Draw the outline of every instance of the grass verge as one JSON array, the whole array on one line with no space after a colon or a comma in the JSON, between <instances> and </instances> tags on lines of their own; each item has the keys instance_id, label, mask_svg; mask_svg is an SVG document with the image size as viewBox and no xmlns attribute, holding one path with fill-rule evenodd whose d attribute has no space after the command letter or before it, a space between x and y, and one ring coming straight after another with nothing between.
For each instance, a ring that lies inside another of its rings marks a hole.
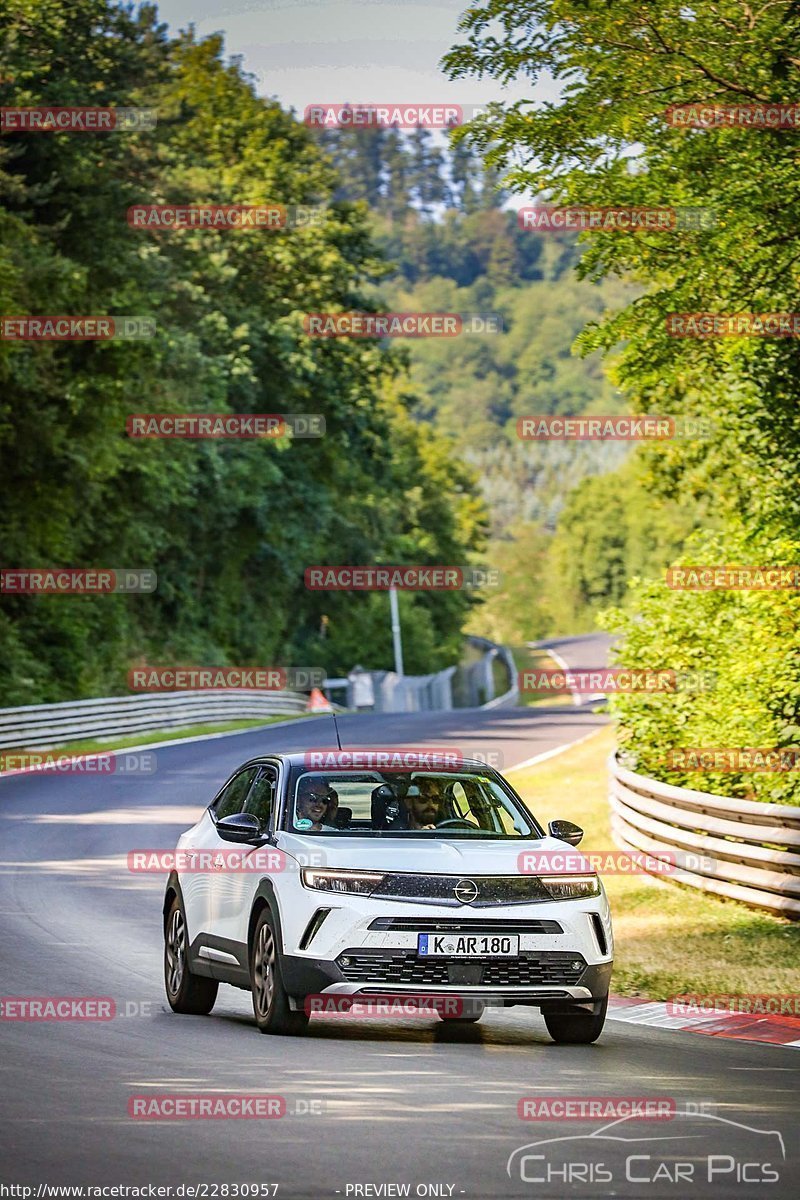
<instances>
[{"instance_id":1,"label":"grass verge","mask_svg":"<svg viewBox=\"0 0 800 1200\"><path fill-rule=\"evenodd\" d=\"M800 924L703 893L697 889L640 874L635 876L605 875L604 880L612 911L616 944L612 990L619 995L664 1000L677 993L779 994L800 993ZM615 848L610 835L606 761L615 740L610 726L578 747L540 765L509 773L513 784L542 823L558 817L575 821L586 831L581 849L605 851Z\"/></svg>"},{"instance_id":2,"label":"grass verge","mask_svg":"<svg viewBox=\"0 0 800 1200\"><path fill-rule=\"evenodd\" d=\"M518 672L537 670L562 670L559 665L546 650L533 648L523 645L510 648ZM528 692L520 692L519 703L525 706L569 707L574 703L571 694L548 691L532 691Z\"/></svg>"}]
</instances>

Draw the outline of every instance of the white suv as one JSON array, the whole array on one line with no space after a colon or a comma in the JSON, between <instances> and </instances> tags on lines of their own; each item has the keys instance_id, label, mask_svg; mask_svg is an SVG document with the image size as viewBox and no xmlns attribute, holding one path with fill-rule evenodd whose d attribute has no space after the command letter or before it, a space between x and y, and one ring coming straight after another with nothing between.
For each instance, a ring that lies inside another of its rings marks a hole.
<instances>
[{"instance_id":1,"label":"white suv","mask_svg":"<svg viewBox=\"0 0 800 1200\"><path fill-rule=\"evenodd\" d=\"M604 1025L612 963L612 928L607 900L600 880L580 853L566 848L580 841L582 830L568 821L550 822L548 837L507 782L495 770L475 761L437 763L423 750L394 770L396 756L378 751L360 754L315 753L259 756L236 771L194 827L181 836L164 900L165 980L169 1004L178 1013L209 1013L221 981L251 991L257 1025L263 1033L300 1033L305 1029L314 998L336 998L343 1006L366 997L459 997L469 1008L438 1008L443 1020L478 1020L486 1004L540 1007L550 1034L556 1042L593 1042Z\"/></svg>"}]
</instances>

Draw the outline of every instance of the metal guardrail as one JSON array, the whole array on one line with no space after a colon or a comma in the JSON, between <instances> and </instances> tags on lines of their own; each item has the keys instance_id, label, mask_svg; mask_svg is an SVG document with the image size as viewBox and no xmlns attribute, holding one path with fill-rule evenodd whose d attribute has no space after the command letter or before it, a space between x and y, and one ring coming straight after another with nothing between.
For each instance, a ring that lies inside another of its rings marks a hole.
<instances>
[{"instance_id":1,"label":"metal guardrail","mask_svg":"<svg viewBox=\"0 0 800 1200\"><path fill-rule=\"evenodd\" d=\"M304 713L308 700L304 694L291 692L258 692L245 689L221 689L212 691L193 691L98 698L71 702L0 709L0 749L24 748L45 749L72 741L133 734L143 731L241 719Z\"/></svg>"},{"instance_id":2,"label":"metal guardrail","mask_svg":"<svg viewBox=\"0 0 800 1200\"><path fill-rule=\"evenodd\" d=\"M609 761L612 834L621 849L642 851L665 862L674 861L675 852L688 851L697 856L696 870L679 869L680 882L794 919L800 919L800 807L742 800L719 796L659 782L621 767L615 753Z\"/></svg>"},{"instance_id":3,"label":"metal guardrail","mask_svg":"<svg viewBox=\"0 0 800 1200\"><path fill-rule=\"evenodd\" d=\"M372 672L374 699L373 711L387 713L406 713L426 711L447 711L453 708L451 680L457 668L452 667L425 675L408 675L400 676L394 672Z\"/></svg>"},{"instance_id":4,"label":"metal guardrail","mask_svg":"<svg viewBox=\"0 0 800 1200\"><path fill-rule=\"evenodd\" d=\"M504 645L495 643L487 639L471 635L468 640L472 645L486 652L478 664L473 665L483 676L485 701L479 705L483 708L491 709L516 705L519 695L517 668L510 650ZM498 696L494 696L495 688L493 665L498 658L503 664L507 674L508 689Z\"/></svg>"},{"instance_id":5,"label":"metal guardrail","mask_svg":"<svg viewBox=\"0 0 800 1200\"><path fill-rule=\"evenodd\" d=\"M374 698L370 711L403 713L425 711L448 711L456 707L481 707L491 709L515 704L518 698L517 673L510 649L484 638L469 636L466 641L482 653L480 659L425 675L399 675L392 671L366 671L372 682ZM350 708L357 707L352 674L347 677L327 679L323 688L328 697L335 695ZM500 695L496 695L495 661L502 662L508 688Z\"/></svg>"},{"instance_id":6,"label":"metal guardrail","mask_svg":"<svg viewBox=\"0 0 800 1200\"><path fill-rule=\"evenodd\" d=\"M94 698L78 701L0 709L0 751L15 749L46 749L79 740L121 736L160 729L305 712L308 700L304 694L295 692L267 692L244 689L221 689ZM453 708L453 679L458 671L465 671L469 688L469 703L489 708L516 703L517 694L514 660L507 648L484 639L471 637L469 642L485 651L480 660L464 668L451 667L428 675L399 677L392 672L372 672L375 695L374 711L397 712L448 710ZM496 698L492 663L498 658L505 664L511 688ZM347 704L352 707L349 679L328 679L324 689L328 694L337 688L347 692Z\"/></svg>"}]
</instances>

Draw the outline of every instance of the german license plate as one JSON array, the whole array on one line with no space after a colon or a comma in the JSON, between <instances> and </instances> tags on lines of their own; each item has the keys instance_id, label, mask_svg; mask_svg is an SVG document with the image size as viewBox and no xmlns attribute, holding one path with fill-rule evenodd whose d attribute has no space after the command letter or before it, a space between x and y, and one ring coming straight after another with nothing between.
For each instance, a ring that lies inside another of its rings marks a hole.
<instances>
[{"instance_id":1,"label":"german license plate","mask_svg":"<svg viewBox=\"0 0 800 1200\"><path fill-rule=\"evenodd\" d=\"M451 934L418 934L418 955L422 957L432 957L437 956L473 958L494 957L516 957L519 953L519 935L476 935L465 933Z\"/></svg>"}]
</instances>

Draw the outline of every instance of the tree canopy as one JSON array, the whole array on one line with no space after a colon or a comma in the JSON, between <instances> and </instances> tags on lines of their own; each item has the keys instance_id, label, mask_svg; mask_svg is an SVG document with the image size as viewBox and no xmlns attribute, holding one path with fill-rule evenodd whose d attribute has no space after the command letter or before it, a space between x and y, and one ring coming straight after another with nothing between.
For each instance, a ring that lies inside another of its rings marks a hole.
<instances>
[{"instance_id":1,"label":"tree canopy","mask_svg":"<svg viewBox=\"0 0 800 1200\"><path fill-rule=\"evenodd\" d=\"M700 415L714 420L716 436L701 442L676 441L641 452L637 467L641 504L652 494L683 507L699 526L676 559L683 562L799 563L800 353L797 337L671 337L672 314L791 314L796 308L798 276L797 223L800 195L797 141L790 124L775 124L776 105L796 105L800 70L800 8L789 0L754 8L727 0L653 4L632 0L493 0L472 5L461 20L462 41L444 59L451 77L489 76L499 81L554 79L561 90L556 101L497 106L459 133L503 172L504 187L530 191L548 203L589 207L642 207L705 212L712 220L627 233L603 227L581 234L580 275L595 279L621 275L640 290L633 300L588 326L580 341L587 351L621 346L614 373L633 411ZM797 744L800 734L800 636L797 591L762 593L743 598L735 592L683 595L667 592L662 575L636 581L625 612L608 618L626 634L620 656L626 665L658 665L671 653L718 671L718 692L710 713L732 706L749 717L737 734L776 746ZM615 704L630 744L647 764L669 739L730 734L723 721L703 721L705 701L691 695L677 708L674 698L621 698ZM766 798L800 797L800 784L733 776L725 785L741 793L753 788ZM610 523L621 496L636 503L628 485L608 475L593 491ZM613 575L624 572L624 547L607 554L606 581L586 578L581 586L607 595ZM597 522L588 510L578 522L583 539ZM677 119L667 110L695 105L691 119ZM763 671L769 682L762 690L753 678ZM710 782L698 774L690 781L699 788Z\"/></svg>"},{"instance_id":2,"label":"tree canopy","mask_svg":"<svg viewBox=\"0 0 800 1200\"><path fill-rule=\"evenodd\" d=\"M0 676L6 705L122 690L132 660L320 665L337 674L358 658L370 667L391 665L391 640L385 595L307 592L302 573L312 563L467 562L482 547L486 520L471 471L452 456L448 442L409 418L413 401L398 354L372 341L309 339L303 328L304 313L366 306L367 289L385 272L361 207L337 199L338 174L309 131L277 104L259 99L239 63L227 61L220 36L170 35L151 7L119 6L106 0L17 0L2 5L0 104L20 106L58 105L139 106L158 110L156 130L89 133L7 131L0 143L0 289L3 314L134 314L156 319L155 337L130 341L0 342L3 552L8 566L152 566L159 578L155 594L125 597L5 596L0 621ZM125 435L126 416L141 412L264 412L321 414L328 429L324 438L257 441L133 441ZM129 227L125 212L134 203L212 203L322 205L319 223L270 231L177 230L154 233ZM407 670L428 671L456 661L469 595L405 595Z\"/></svg>"}]
</instances>

